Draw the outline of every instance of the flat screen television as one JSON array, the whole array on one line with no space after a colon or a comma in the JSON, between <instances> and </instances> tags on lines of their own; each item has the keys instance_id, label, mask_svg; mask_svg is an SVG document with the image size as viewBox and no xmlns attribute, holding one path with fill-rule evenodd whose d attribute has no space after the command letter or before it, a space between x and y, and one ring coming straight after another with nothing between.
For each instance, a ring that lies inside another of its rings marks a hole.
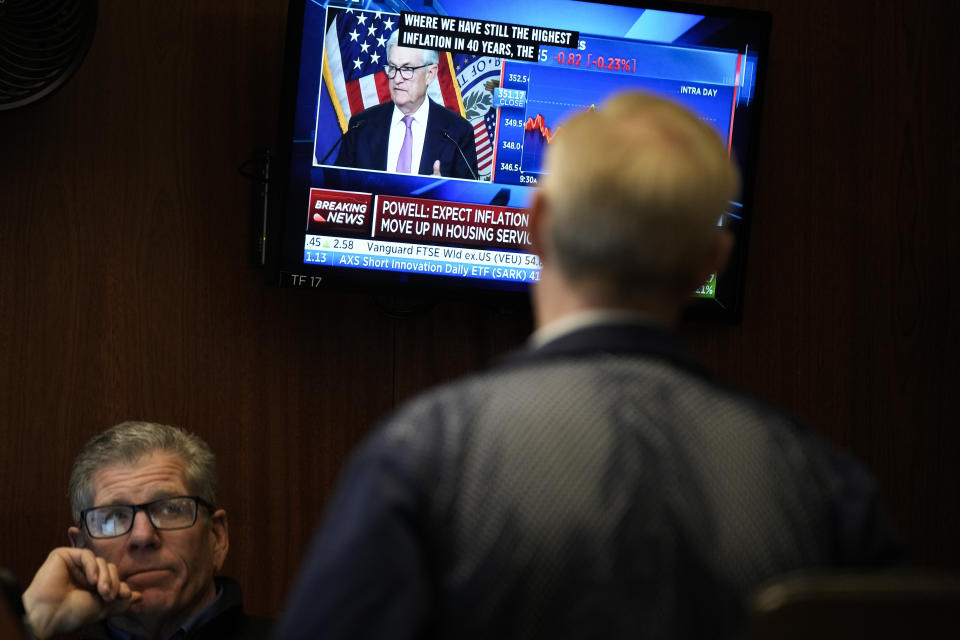
<instances>
[{"instance_id":1,"label":"flat screen television","mask_svg":"<svg viewBox=\"0 0 960 640\"><path fill-rule=\"evenodd\" d=\"M771 20L768 13L696 5L654 2L555 0L440 0L364 2L294 0L290 2L279 139L269 182L271 194L264 246L271 275L279 285L314 289L343 288L381 293L441 296L460 294L520 298L539 277L539 260L530 252L526 208L540 177L542 153L572 113L601 103L612 93L636 87L683 103L715 127L742 168L744 179L742 194L717 220L738 237L729 267L696 290L693 311L701 316L734 320L740 317L755 174L760 110ZM437 69L426 91L427 125L406 161L413 163L409 173L398 170L405 131L402 124L391 129L390 71L398 84L405 72L417 78L417 70L386 68L391 36L402 47L437 51Z\"/></svg>"}]
</instances>

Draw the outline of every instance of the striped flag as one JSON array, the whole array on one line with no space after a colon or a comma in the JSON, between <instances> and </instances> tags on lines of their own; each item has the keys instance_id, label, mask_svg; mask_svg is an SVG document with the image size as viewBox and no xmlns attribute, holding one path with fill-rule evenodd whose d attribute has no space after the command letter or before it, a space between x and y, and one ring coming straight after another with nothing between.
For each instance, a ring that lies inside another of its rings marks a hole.
<instances>
[{"instance_id":1,"label":"striped flag","mask_svg":"<svg viewBox=\"0 0 960 640\"><path fill-rule=\"evenodd\" d=\"M491 107L483 118L474 122L475 141L478 163L478 175L483 179L489 179L491 172L493 159L494 155L493 151L492 141L495 137L495 130L497 119L496 110Z\"/></svg>"},{"instance_id":2,"label":"striped flag","mask_svg":"<svg viewBox=\"0 0 960 640\"><path fill-rule=\"evenodd\" d=\"M399 14L374 11L328 8L327 26L324 42L324 57L322 63L322 75L342 132L346 132L350 116L365 109L390 100L388 81L384 71L387 60L386 44L398 24ZM465 112L449 52L441 52L437 78L427 89L430 98L463 116Z\"/></svg>"}]
</instances>

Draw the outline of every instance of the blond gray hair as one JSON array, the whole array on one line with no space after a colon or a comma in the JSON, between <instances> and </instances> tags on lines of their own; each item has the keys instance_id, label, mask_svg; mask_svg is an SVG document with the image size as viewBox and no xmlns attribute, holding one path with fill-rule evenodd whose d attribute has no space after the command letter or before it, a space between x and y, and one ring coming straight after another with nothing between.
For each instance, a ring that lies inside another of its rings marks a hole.
<instances>
[{"instance_id":1,"label":"blond gray hair","mask_svg":"<svg viewBox=\"0 0 960 640\"><path fill-rule=\"evenodd\" d=\"M132 465L145 456L158 451L179 456L186 465L186 476L184 480L187 491L216 506L217 481L214 455L208 445L199 437L189 433L178 427L150 422L129 421L118 424L89 440L79 454L74 463L69 482L68 490L74 522L80 522L80 512L93 506L94 494L93 480L97 473L107 467L119 465Z\"/></svg>"},{"instance_id":2,"label":"blond gray hair","mask_svg":"<svg viewBox=\"0 0 960 640\"><path fill-rule=\"evenodd\" d=\"M422 53L422 64L427 65L439 64L439 53L437 50L425 49L419 49ZM406 46L404 45L399 45L399 28L394 30L387 42L386 47L387 54L389 58L390 52L394 46ZM407 47L410 48L417 48L415 47Z\"/></svg>"},{"instance_id":3,"label":"blond gray hair","mask_svg":"<svg viewBox=\"0 0 960 640\"><path fill-rule=\"evenodd\" d=\"M676 293L679 288L688 288L716 246L716 226L730 199L736 198L740 183L739 172L716 131L690 111L674 103L645 93L627 93L616 96L600 107L575 115L558 129L548 149L541 193L551 212L546 238L558 267L572 285L602 285L618 296L659 290Z\"/></svg>"}]
</instances>

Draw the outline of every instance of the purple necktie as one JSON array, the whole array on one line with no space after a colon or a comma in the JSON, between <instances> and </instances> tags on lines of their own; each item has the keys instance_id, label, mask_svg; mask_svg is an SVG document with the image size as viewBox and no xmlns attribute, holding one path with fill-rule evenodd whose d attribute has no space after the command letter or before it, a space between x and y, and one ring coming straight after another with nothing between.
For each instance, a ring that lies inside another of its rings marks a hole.
<instances>
[{"instance_id":1,"label":"purple necktie","mask_svg":"<svg viewBox=\"0 0 960 640\"><path fill-rule=\"evenodd\" d=\"M397 172L409 173L411 169L412 151L412 133L411 126L413 119L413 115L407 115L403 117L403 121L406 125L406 129L397 164Z\"/></svg>"}]
</instances>

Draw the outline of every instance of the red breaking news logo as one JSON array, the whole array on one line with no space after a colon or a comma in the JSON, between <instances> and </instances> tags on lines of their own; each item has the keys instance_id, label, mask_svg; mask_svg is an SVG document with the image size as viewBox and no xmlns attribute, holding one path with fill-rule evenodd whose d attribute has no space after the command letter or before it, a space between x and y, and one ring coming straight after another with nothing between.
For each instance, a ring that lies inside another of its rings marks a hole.
<instances>
[{"instance_id":1,"label":"red breaking news logo","mask_svg":"<svg viewBox=\"0 0 960 640\"><path fill-rule=\"evenodd\" d=\"M369 231L372 194L321 189L310 189L308 216L308 233L316 233L321 234L339 230L362 231Z\"/></svg>"}]
</instances>

